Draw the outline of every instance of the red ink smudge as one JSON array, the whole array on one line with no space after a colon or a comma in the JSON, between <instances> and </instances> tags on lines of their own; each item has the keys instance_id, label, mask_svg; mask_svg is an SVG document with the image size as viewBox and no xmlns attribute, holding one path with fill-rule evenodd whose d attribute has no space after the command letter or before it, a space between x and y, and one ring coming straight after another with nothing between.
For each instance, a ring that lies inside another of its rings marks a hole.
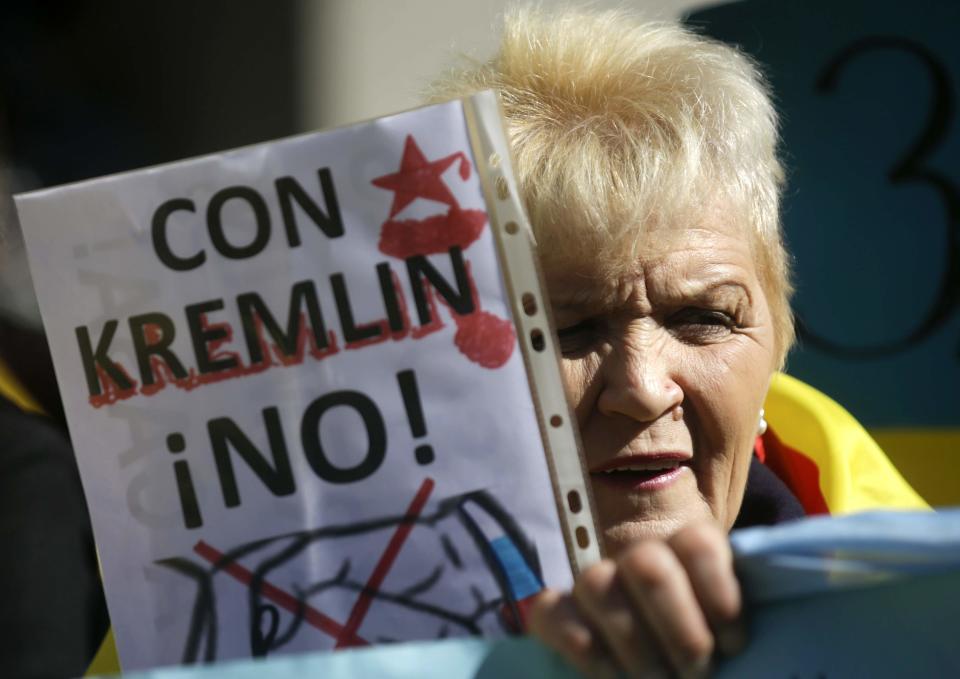
<instances>
[{"instance_id":1,"label":"red ink smudge","mask_svg":"<svg viewBox=\"0 0 960 679\"><path fill-rule=\"evenodd\" d=\"M475 311L470 314L458 314L451 309L451 313L457 327L454 342L460 352L473 362L486 368L495 369L502 367L509 359L512 354L516 338L512 322L481 309L479 292L474 279L470 262L466 262L466 272Z\"/></svg>"},{"instance_id":2,"label":"red ink smudge","mask_svg":"<svg viewBox=\"0 0 960 679\"><path fill-rule=\"evenodd\" d=\"M396 173L372 179L373 185L395 192L389 218L382 224L378 249L386 255L404 259L412 256L445 253L453 247L467 248L479 238L487 222L487 214L479 210L463 210L456 199L444 184L441 175L455 159L460 158L460 177L466 181L470 176L470 165L465 153L456 153L436 161L428 161L412 136L407 135L400 168ZM467 261L467 274L474 303L474 313L461 316L450 310L457 327L453 343L465 357L482 367L493 369L503 366L512 354L516 338L512 322L482 310L477 290ZM422 219L393 220L396 214L418 197L445 203L448 207L447 213ZM413 338L418 339L444 326L437 312L436 301L432 288L425 286L431 310L431 323L411 331ZM402 309L406 319L406 304Z\"/></svg>"},{"instance_id":3,"label":"red ink smudge","mask_svg":"<svg viewBox=\"0 0 960 679\"><path fill-rule=\"evenodd\" d=\"M136 395L138 382L132 378L123 366L113 361L115 368L122 373L132 386L126 389L122 389L99 364L95 366L100 384L102 389L102 393L98 395L90 395L89 402L95 409L105 405L111 405L121 400L124 400Z\"/></svg>"},{"instance_id":4,"label":"red ink smudge","mask_svg":"<svg viewBox=\"0 0 960 679\"><path fill-rule=\"evenodd\" d=\"M154 381L151 385L144 384L140 389L140 393L146 396L152 395L165 387L167 382L176 383L177 380L168 364L157 356L151 356L150 361L150 366Z\"/></svg>"},{"instance_id":5,"label":"red ink smudge","mask_svg":"<svg viewBox=\"0 0 960 679\"><path fill-rule=\"evenodd\" d=\"M141 385L140 393L148 396L154 394L165 386L167 382L173 382L177 379L167 362L157 355L151 355L149 361L150 368L154 383ZM151 323L143 326L143 334L147 345L154 345L160 343L163 338L162 329L156 324Z\"/></svg>"},{"instance_id":6,"label":"red ink smudge","mask_svg":"<svg viewBox=\"0 0 960 679\"><path fill-rule=\"evenodd\" d=\"M328 331L327 346L324 348L318 347L312 333L310 335L312 347L310 351L311 356L317 360L322 360L339 352L337 337L334 330ZM307 333L306 327L301 332Z\"/></svg>"},{"instance_id":7,"label":"red ink smudge","mask_svg":"<svg viewBox=\"0 0 960 679\"><path fill-rule=\"evenodd\" d=\"M444 253L454 246L464 249L479 238L487 221L487 214L480 210L469 209L463 210L456 206L443 215L436 215L420 220L389 220L383 223L378 249L385 254L403 259L417 255L435 254Z\"/></svg>"},{"instance_id":8,"label":"red ink smudge","mask_svg":"<svg viewBox=\"0 0 960 679\"><path fill-rule=\"evenodd\" d=\"M345 344L345 350L353 350L381 343L387 340L390 336L389 325L387 319L363 324L356 326L356 330L364 330L375 327L379 328L378 334L359 340L350 341Z\"/></svg>"},{"instance_id":9,"label":"red ink smudge","mask_svg":"<svg viewBox=\"0 0 960 679\"><path fill-rule=\"evenodd\" d=\"M454 342L458 349L471 361L485 368L494 369L502 367L511 356L515 343L515 336L512 324L509 320L501 318L487 311L478 310L477 312L458 318Z\"/></svg>"}]
</instances>

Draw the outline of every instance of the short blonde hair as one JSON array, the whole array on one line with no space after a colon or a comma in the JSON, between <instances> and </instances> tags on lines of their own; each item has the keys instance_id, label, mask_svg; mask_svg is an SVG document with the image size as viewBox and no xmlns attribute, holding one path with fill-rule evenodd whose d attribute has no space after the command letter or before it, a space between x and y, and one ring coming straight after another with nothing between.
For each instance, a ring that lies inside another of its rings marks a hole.
<instances>
[{"instance_id":1,"label":"short blonde hair","mask_svg":"<svg viewBox=\"0 0 960 679\"><path fill-rule=\"evenodd\" d=\"M779 198L784 175L777 157L777 118L764 80L753 62L733 48L691 33L675 24L646 22L625 11L564 10L550 14L534 9L515 9L506 15L499 50L490 62L453 71L432 86L431 100L461 97L489 87L501 91L520 189L546 266L568 267L589 258L601 263L605 274L625 273L636 262L644 224L663 223L688 224L721 204L745 225L773 318L780 366L793 342L794 328L789 302L792 291L789 263L779 227Z\"/></svg>"}]
</instances>

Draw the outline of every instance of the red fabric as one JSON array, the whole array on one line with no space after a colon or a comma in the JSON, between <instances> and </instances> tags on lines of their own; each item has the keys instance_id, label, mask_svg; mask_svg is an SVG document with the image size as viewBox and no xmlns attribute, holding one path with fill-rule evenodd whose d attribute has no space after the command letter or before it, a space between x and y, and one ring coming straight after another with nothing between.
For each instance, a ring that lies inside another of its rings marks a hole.
<instances>
[{"instance_id":1,"label":"red fabric","mask_svg":"<svg viewBox=\"0 0 960 679\"><path fill-rule=\"evenodd\" d=\"M500 611L501 616L508 626L514 633L521 634L528 632L529 628L530 612L534 601L538 595L531 595L524 599L515 601L516 610L521 620L516 620L510 605L505 603L501 606Z\"/></svg>"},{"instance_id":2,"label":"red fabric","mask_svg":"<svg viewBox=\"0 0 960 679\"><path fill-rule=\"evenodd\" d=\"M755 442L755 452L756 456L761 463L766 464L766 451L764 443L762 436L757 436Z\"/></svg>"},{"instance_id":3,"label":"red fabric","mask_svg":"<svg viewBox=\"0 0 960 679\"><path fill-rule=\"evenodd\" d=\"M820 476L819 469L814 461L803 453L788 446L781 441L772 430L768 429L762 437L758 437L755 449L759 460L772 470L788 487L798 499L808 515L830 514L829 508L820 488Z\"/></svg>"}]
</instances>

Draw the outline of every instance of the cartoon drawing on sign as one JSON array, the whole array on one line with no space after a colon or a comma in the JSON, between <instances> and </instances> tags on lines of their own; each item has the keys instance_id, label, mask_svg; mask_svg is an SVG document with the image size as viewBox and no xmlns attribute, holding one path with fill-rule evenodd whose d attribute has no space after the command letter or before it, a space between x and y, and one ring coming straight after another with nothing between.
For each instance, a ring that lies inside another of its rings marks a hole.
<instances>
[{"instance_id":1,"label":"cartoon drawing on sign","mask_svg":"<svg viewBox=\"0 0 960 679\"><path fill-rule=\"evenodd\" d=\"M385 254L403 259L466 249L479 238L487 221L487 214L481 210L463 209L444 182L442 175L453 163L459 160L459 175L464 181L470 177L471 167L466 154L458 152L435 161L428 161L411 135L407 135L400 168L396 173L376 178L370 183L395 193L388 220L383 223L378 248ZM459 351L472 361L486 368L498 368L509 360L515 341L514 329L510 321L480 309L475 303L473 313L461 314L450 308L457 328L454 341ZM423 219L394 220L395 216L418 197L445 204L448 212ZM472 297L478 303L478 297L468 264L466 270ZM415 298L422 287L411 278ZM424 308L417 298L418 310Z\"/></svg>"},{"instance_id":2,"label":"cartoon drawing on sign","mask_svg":"<svg viewBox=\"0 0 960 679\"><path fill-rule=\"evenodd\" d=\"M184 557L166 558L155 563L195 580L197 590L182 658L183 663L215 661L222 631L215 590L215 578L223 573L247 588L250 653L260 657L282 648L309 626L320 632L335 649L402 640L403 620L415 617L420 630L428 619L433 623L436 638L521 631L528 602L542 587L543 577L536 548L510 513L488 491L476 491L444 499L431 514L422 513L435 484L431 478L425 480L405 513L352 524L335 525L253 541L223 552L200 540L193 550L205 563ZM409 536L420 533L416 551L418 580L388 587L384 585ZM279 576L289 583L299 563L302 573L314 571L319 560L312 550L341 555L330 575L284 589L278 586ZM373 568L350 557L350 545L379 538L387 544ZM343 624L324 611L334 609L323 602L324 596L340 592L356 597ZM373 626L362 637L359 631L372 604L381 607L378 617L398 622L389 628ZM364 582L354 572L371 572Z\"/></svg>"}]
</instances>

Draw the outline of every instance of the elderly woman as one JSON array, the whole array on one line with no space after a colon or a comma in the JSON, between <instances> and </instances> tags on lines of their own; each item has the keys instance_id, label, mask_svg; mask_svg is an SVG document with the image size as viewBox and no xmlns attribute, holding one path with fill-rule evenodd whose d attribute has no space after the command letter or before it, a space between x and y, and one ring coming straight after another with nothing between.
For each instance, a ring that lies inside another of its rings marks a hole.
<instances>
[{"instance_id":1,"label":"elderly woman","mask_svg":"<svg viewBox=\"0 0 960 679\"><path fill-rule=\"evenodd\" d=\"M765 428L762 407L773 373L782 365L793 340L788 259L779 229L778 204L783 175L777 156L776 114L754 64L734 50L671 25L645 24L624 13L569 13L549 18L530 11L509 16L500 50L491 63L453 74L437 87L436 98L462 96L487 87L501 90L520 185L538 243L563 355L562 367L568 396L578 419L608 558L579 575L572 592L547 592L540 597L532 619L532 631L583 670L621 669L645 675L704 674L715 650L733 654L744 644L741 597L726 536L736 522L751 523L748 506L756 493L773 495L773 519L803 515L802 509L784 485L752 461L755 441Z\"/></svg>"}]
</instances>

